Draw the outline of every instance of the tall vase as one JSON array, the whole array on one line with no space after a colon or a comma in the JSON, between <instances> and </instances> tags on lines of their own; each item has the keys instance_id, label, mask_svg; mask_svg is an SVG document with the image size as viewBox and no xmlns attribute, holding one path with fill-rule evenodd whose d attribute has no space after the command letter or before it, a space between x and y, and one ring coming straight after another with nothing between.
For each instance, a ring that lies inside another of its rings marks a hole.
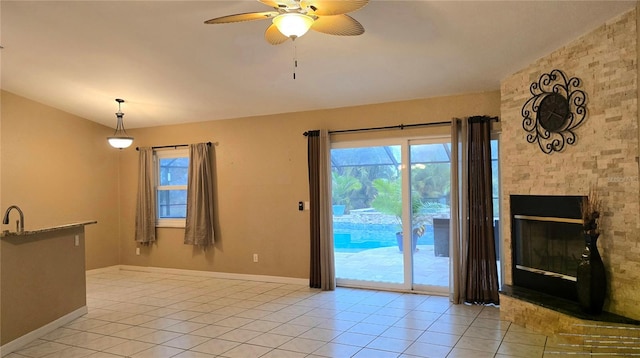
<instances>
[{"instance_id":1,"label":"tall vase","mask_svg":"<svg viewBox=\"0 0 640 358\"><path fill-rule=\"evenodd\" d=\"M578 298L581 308L586 312L592 314L601 314L606 295L606 283L605 268L597 247L597 240L600 234L591 235L585 234L585 248L582 254L577 270L577 282L576 282Z\"/></svg>"}]
</instances>

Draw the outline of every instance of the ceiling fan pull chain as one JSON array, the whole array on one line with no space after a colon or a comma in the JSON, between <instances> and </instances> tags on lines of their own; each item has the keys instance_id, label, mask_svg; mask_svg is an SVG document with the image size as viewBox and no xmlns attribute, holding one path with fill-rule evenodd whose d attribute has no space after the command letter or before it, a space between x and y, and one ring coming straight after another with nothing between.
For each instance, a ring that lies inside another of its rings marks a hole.
<instances>
[{"instance_id":1,"label":"ceiling fan pull chain","mask_svg":"<svg viewBox=\"0 0 640 358\"><path fill-rule=\"evenodd\" d=\"M294 55L293 59L294 63L293 73L293 77L294 81L296 79L297 61L297 46L294 40L293 42Z\"/></svg>"}]
</instances>

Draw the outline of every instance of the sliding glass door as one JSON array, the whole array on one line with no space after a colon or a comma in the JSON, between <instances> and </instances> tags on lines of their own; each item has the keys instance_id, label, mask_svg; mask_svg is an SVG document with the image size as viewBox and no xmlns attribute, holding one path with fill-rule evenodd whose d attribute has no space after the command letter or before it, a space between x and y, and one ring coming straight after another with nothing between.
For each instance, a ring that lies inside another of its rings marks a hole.
<instances>
[{"instance_id":1,"label":"sliding glass door","mask_svg":"<svg viewBox=\"0 0 640 358\"><path fill-rule=\"evenodd\" d=\"M447 292L449 283L448 235L444 240L440 236L448 234L450 179L449 141L442 139L414 141L403 140L335 144L331 153L332 169L332 199L334 206L333 222L336 275L339 284L396 289ZM446 224L446 230L442 232L436 230Z\"/></svg>"},{"instance_id":2,"label":"sliding glass door","mask_svg":"<svg viewBox=\"0 0 640 358\"><path fill-rule=\"evenodd\" d=\"M449 285L449 234L451 175L450 143L446 141L410 141L409 145L410 177L410 189L412 212L411 217L412 221L413 235L419 237L418 242L423 244L413 251L412 262L412 281L414 290L447 293Z\"/></svg>"},{"instance_id":3,"label":"sliding glass door","mask_svg":"<svg viewBox=\"0 0 640 358\"><path fill-rule=\"evenodd\" d=\"M401 145L392 143L378 143L364 146L352 146L332 149L331 157L332 165L332 188L334 247L336 262L336 279L353 283L362 282L369 286L401 287L404 283L404 265L401 253L402 237L398 238L397 233L401 231L402 221L401 176Z\"/></svg>"}]
</instances>

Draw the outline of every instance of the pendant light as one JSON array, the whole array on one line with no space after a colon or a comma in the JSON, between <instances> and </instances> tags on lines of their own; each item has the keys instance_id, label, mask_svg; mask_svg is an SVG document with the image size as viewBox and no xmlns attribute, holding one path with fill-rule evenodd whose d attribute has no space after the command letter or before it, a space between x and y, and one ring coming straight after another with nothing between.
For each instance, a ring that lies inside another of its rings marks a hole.
<instances>
[{"instance_id":1,"label":"pendant light","mask_svg":"<svg viewBox=\"0 0 640 358\"><path fill-rule=\"evenodd\" d=\"M118 112L116 113L117 119L117 124L116 129L113 136L107 138L110 145L115 148L122 149L129 147L133 142L133 138L127 134L123 124L123 118L124 114L121 110L121 104L126 101L122 99L115 99L116 102L118 102Z\"/></svg>"}]
</instances>

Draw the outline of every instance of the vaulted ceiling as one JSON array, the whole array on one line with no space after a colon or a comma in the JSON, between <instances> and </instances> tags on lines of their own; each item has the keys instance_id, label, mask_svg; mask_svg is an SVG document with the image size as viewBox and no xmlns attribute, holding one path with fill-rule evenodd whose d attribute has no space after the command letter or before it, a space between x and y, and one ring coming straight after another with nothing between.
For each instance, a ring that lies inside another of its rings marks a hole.
<instances>
[{"instance_id":1,"label":"vaulted ceiling","mask_svg":"<svg viewBox=\"0 0 640 358\"><path fill-rule=\"evenodd\" d=\"M365 8L349 14L365 27L364 35L350 37L334 36L311 31L298 39L276 46L268 44L262 37L271 20L205 26L204 20L229 14L270 10L264 4L254 1L4 1L0 3L1 84L3 89L111 127L115 126L116 98L124 98L125 126L132 128L351 106L499 89L500 80L616 16L635 7L636 1L394 1L372 0ZM294 58L298 64L294 80Z\"/></svg>"}]
</instances>

